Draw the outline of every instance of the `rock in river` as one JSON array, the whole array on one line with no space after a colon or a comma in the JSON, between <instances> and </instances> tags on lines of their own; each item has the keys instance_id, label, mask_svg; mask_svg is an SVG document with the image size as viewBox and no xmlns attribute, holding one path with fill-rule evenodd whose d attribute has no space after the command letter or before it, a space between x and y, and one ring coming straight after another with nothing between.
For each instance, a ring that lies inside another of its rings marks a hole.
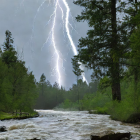
<instances>
[{"instance_id":1,"label":"rock in river","mask_svg":"<svg viewBox=\"0 0 140 140\"><path fill-rule=\"evenodd\" d=\"M94 134L95 135L91 135L91 140L129 140L131 135L130 132L122 133L115 133L112 131L103 131L105 132Z\"/></svg>"},{"instance_id":2,"label":"rock in river","mask_svg":"<svg viewBox=\"0 0 140 140\"><path fill-rule=\"evenodd\" d=\"M34 139L29 139L32 140L40 140L42 139L32 138Z\"/></svg>"},{"instance_id":3,"label":"rock in river","mask_svg":"<svg viewBox=\"0 0 140 140\"><path fill-rule=\"evenodd\" d=\"M7 131L5 126L0 126L0 132L3 132Z\"/></svg>"}]
</instances>

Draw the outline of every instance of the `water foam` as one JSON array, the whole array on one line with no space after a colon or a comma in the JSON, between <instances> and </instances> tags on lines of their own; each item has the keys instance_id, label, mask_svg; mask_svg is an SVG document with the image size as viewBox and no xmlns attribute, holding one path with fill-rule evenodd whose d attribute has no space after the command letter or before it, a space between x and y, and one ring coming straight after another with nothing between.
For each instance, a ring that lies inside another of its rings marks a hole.
<instances>
[{"instance_id":1,"label":"water foam","mask_svg":"<svg viewBox=\"0 0 140 140\"><path fill-rule=\"evenodd\" d=\"M105 131L124 132L131 132L133 137L132 140L135 140L140 139L140 128L135 128L135 125L125 124L120 123L122 122L110 120L109 115L105 115L89 114L85 111L63 111L43 110L38 110L39 114L43 117L34 118L23 120L10 120L0 121L0 126L3 125L7 127L9 131L2 133L0 133L0 140L24 140L36 138L43 140L90 140L90 136L91 134L102 133Z\"/></svg>"}]
</instances>

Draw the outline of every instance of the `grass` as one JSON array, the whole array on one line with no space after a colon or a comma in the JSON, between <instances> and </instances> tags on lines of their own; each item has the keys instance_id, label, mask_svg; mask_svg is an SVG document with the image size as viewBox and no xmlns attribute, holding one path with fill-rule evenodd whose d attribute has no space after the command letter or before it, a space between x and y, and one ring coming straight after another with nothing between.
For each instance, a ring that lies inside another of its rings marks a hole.
<instances>
[{"instance_id":1,"label":"grass","mask_svg":"<svg viewBox=\"0 0 140 140\"><path fill-rule=\"evenodd\" d=\"M38 114L35 110L34 112L30 113L30 115L28 116L24 114L20 116L18 113L17 116L12 114L13 113L0 112L0 120L4 120L15 119L23 119L35 117L35 115L39 115Z\"/></svg>"},{"instance_id":2,"label":"grass","mask_svg":"<svg viewBox=\"0 0 140 140\"><path fill-rule=\"evenodd\" d=\"M108 115L107 110L107 108L105 107L98 107L97 107L95 112L94 110L94 114L101 114Z\"/></svg>"},{"instance_id":3,"label":"grass","mask_svg":"<svg viewBox=\"0 0 140 140\"><path fill-rule=\"evenodd\" d=\"M0 120L7 119L12 119L13 117L13 115L8 113L2 112L0 112Z\"/></svg>"}]
</instances>

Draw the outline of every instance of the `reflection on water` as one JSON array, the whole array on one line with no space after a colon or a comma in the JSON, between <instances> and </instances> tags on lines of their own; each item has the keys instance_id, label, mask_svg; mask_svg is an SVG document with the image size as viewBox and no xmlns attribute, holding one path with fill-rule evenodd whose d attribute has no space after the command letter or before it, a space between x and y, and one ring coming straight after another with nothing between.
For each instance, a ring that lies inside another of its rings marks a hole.
<instances>
[{"instance_id":1,"label":"reflection on water","mask_svg":"<svg viewBox=\"0 0 140 140\"><path fill-rule=\"evenodd\" d=\"M90 140L90 135L96 133L102 132L105 131L109 131L111 130L115 132L131 132L133 137L132 140L140 140L140 128L136 128L135 129L136 125L128 124L123 124L120 122L111 120L108 115L102 115L90 114L89 115L87 111L63 111L43 110L38 110L38 111L41 117L22 120L18 120L0 121L0 126L5 126L9 129L8 130L7 132L0 133L0 140L26 140L36 138L43 140Z\"/></svg>"}]
</instances>

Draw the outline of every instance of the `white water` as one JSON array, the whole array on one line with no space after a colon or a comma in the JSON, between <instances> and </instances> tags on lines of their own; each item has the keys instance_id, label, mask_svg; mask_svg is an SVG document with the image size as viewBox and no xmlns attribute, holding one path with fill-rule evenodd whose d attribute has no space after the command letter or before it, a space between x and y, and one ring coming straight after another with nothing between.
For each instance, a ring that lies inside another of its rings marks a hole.
<instances>
[{"instance_id":1,"label":"white water","mask_svg":"<svg viewBox=\"0 0 140 140\"><path fill-rule=\"evenodd\" d=\"M102 115L90 114L89 115L87 111L63 111L43 110L38 110L38 111L41 117L22 120L16 120L0 121L0 126L5 126L9 129L8 130L7 132L0 133L0 140L27 140L31 139L36 138L43 140L90 140L90 135L96 133L102 132L105 131L124 132L131 132L132 134L132 140L140 140L140 128L136 128L135 129L136 125L128 124L123 124L120 122L111 120L108 115Z\"/></svg>"}]
</instances>

